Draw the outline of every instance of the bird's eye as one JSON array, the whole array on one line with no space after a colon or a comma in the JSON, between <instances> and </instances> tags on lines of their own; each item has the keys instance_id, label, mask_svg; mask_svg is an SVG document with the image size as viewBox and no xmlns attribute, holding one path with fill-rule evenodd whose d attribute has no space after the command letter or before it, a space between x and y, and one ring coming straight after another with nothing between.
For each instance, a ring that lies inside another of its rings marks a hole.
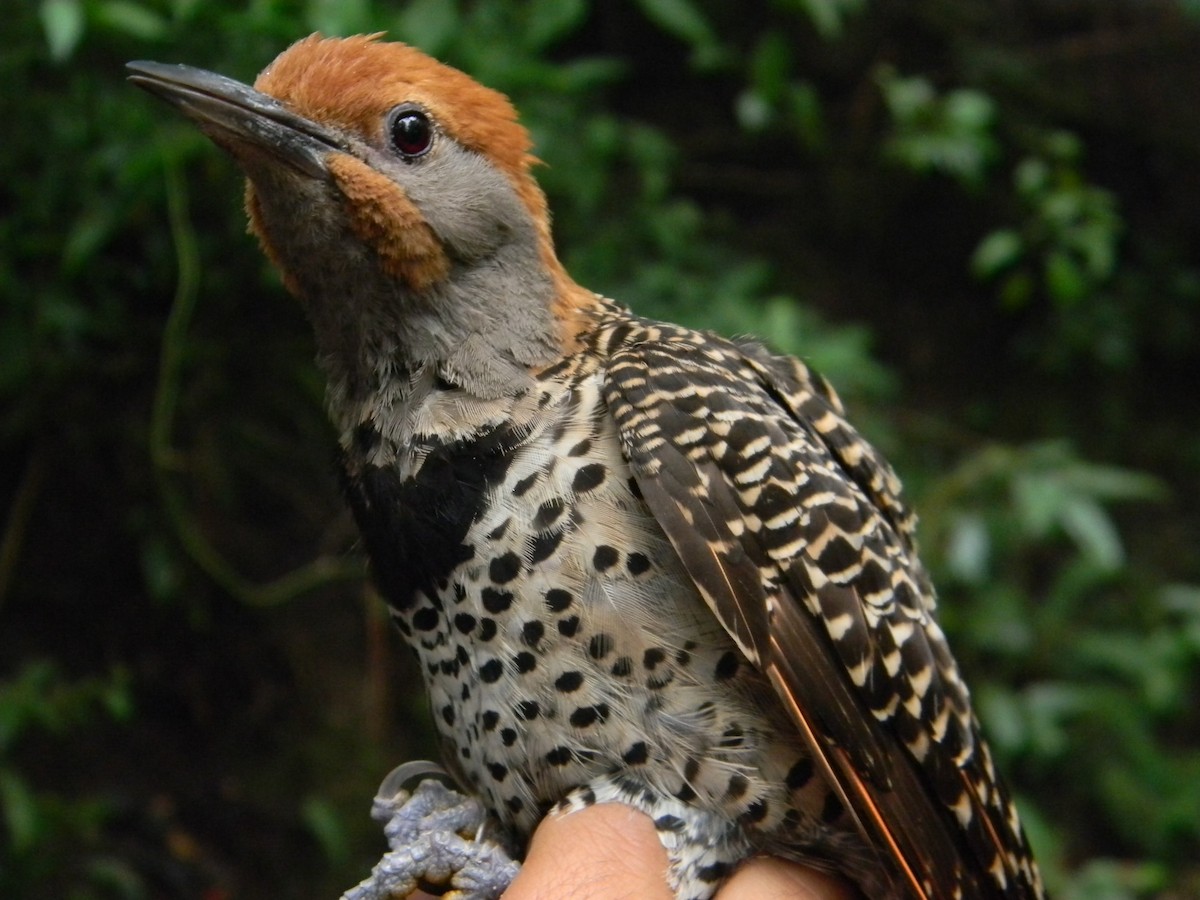
<instances>
[{"instance_id":1,"label":"bird's eye","mask_svg":"<svg viewBox=\"0 0 1200 900\"><path fill-rule=\"evenodd\" d=\"M393 115L390 126L390 139L393 147L403 158L412 159L421 156L429 150L433 136L433 128L426 114L417 109L400 109Z\"/></svg>"}]
</instances>

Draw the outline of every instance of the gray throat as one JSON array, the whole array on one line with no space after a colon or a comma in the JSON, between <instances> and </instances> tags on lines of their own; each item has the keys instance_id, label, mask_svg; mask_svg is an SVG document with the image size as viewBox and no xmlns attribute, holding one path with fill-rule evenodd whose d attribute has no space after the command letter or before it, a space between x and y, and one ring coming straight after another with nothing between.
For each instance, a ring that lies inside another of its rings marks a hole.
<instances>
[{"instance_id":1,"label":"gray throat","mask_svg":"<svg viewBox=\"0 0 1200 900\"><path fill-rule=\"evenodd\" d=\"M287 239L275 244L284 266L300 290L300 300L315 332L319 363L328 377L331 414L339 424L356 410L379 405L392 406L403 395L432 380L417 375L428 372L481 401L497 400L527 391L533 383L528 370L549 363L562 353L553 311L556 287L539 254L537 233L527 213L506 215L489 229L488 241L449 222L438 234L453 263L448 277L424 291L416 291L381 270L373 249L353 235L337 201L331 204L327 185L311 181L298 191L294 182L286 191L259 190L265 228Z\"/></svg>"}]
</instances>

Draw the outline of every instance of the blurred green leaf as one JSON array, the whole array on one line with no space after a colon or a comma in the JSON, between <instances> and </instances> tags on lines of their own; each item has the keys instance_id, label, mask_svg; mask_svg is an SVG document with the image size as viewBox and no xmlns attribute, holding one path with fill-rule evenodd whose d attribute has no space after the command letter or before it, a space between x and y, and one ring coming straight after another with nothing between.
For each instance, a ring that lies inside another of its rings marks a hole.
<instances>
[{"instance_id":1,"label":"blurred green leaf","mask_svg":"<svg viewBox=\"0 0 1200 900\"><path fill-rule=\"evenodd\" d=\"M827 146L828 137L824 111L819 93L812 83L801 81L790 84L786 94L786 106L797 135L808 148L821 151Z\"/></svg>"},{"instance_id":2,"label":"blurred green leaf","mask_svg":"<svg viewBox=\"0 0 1200 900\"><path fill-rule=\"evenodd\" d=\"M1022 242L1019 233L1010 229L999 229L987 235L980 243L972 256L971 267L976 276L985 279L993 278L1014 265L1020 260L1023 250Z\"/></svg>"},{"instance_id":3,"label":"blurred green leaf","mask_svg":"<svg viewBox=\"0 0 1200 900\"><path fill-rule=\"evenodd\" d=\"M827 40L834 40L841 35L845 18L866 7L866 0L778 0L779 5L793 8L801 11L807 15L820 35Z\"/></svg>"},{"instance_id":4,"label":"blurred green leaf","mask_svg":"<svg viewBox=\"0 0 1200 900\"><path fill-rule=\"evenodd\" d=\"M431 54L437 55L445 51L459 26L460 16L458 0L412 0L398 16L398 37L419 47Z\"/></svg>"},{"instance_id":5,"label":"blurred green leaf","mask_svg":"<svg viewBox=\"0 0 1200 900\"><path fill-rule=\"evenodd\" d=\"M573 30L581 24L588 12L588 0L531 0L527 5L527 26L525 38L530 49L538 50L549 46Z\"/></svg>"},{"instance_id":6,"label":"blurred green leaf","mask_svg":"<svg viewBox=\"0 0 1200 900\"><path fill-rule=\"evenodd\" d=\"M37 801L28 786L18 774L10 769L0 766L0 806L2 810L8 838L14 851L22 854L37 845L41 824Z\"/></svg>"},{"instance_id":7,"label":"blurred green leaf","mask_svg":"<svg viewBox=\"0 0 1200 900\"><path fill-rule=\"evenodd\" d=\"M1063 503L1059 518L1064 528L1084 553L1105 569L1116 570L1125 560L1120 538L1110 517L1096 502L1087 498L1073 497Z\"/></svg>"},{"instance_id":8,"label":"blurred green leaf","mask_svg":"<svg viewBox=\"0 0 1200 900\"><path fill-rule=\"evenodd\" d=\"M151 42L163 40L169 32L169 24L160 14L146 6L126 0L103 0L95 5L93 14L97 24L136 39Z\"/></svg>"},{"instance_id":9,"label":"blurred green leaf","mask_svg":"<svg viewBox=\"0 0 1200 900\"><path fill-rule=\"evenodd\" d=\"M684 41L693 49L695 64L702 69L716 65L721 59L722 53L720 44L700 6L690 0L636 0L637 4L647 17L665 31Z\"/></svg>"},{"instance_id":10,"label":"blurred green leaf","mask_svg":"<svg viewBox=\"0 0 1200 900\"><path fill-rule=\"evenodd\" d=\"M328 36L347 36L371 31L371 17L370 0L307 0L307 9L306 18L309 28Z\"/></svg>"},{"instance_id":11,"label":"blurred green leaf","mask_svg":"<svg viewBox=\"0 0 1200 900\"><path fill-rule=\"evenodd\" d=\"M764 35L755 48L750 63L750 78L756 92L769 104L777 103L784 93L792 66L792 51L785 36L780 31L772 31Z\"/></svg>"},{"instance_id":12,"label":"blurred green leaf","mask_svg":"<svg viewBox=\"0 0 1200 900\"><path fill-rule=\"evenodd\" d=\"M325 856L330 862L335 864L348 858L350 851L347 832L336 811L327 801L319 797L309 797L302 803L302 815L305 825L317 840Z\"/></svg>"},{"instance_id":13,"label":"blurred green leaf","mask_svg":"<svg viewBox=\"0 0 1200 900\"><path fill-rule=\"evenodd\" d=\"M949 571L964 581L975 583L981 582L985 578L989 568L991 544L986 525L981 515L963 514L956 517L952 525L947 545L946 560Z\"/></svg>"},{"instance_id":14,"label":"blurred green leaf","mask_svg":"<svg viewBox=\"0 0 1200 900\"><path fill-rule=\"evenodd\" d=\"M965 186L975 187L981 184L989 167L998 155L998 146L994 135L995 105L991 98L979 91L959 89L940 97L926 78L920 77L902 77L888 67L880 71L877 79L895 125L885 147L888 156L918 173L939 172L957 179Z\"/></svg>"},{"instance_id":15,"label":"blurred green leaf","mask_svg":"<svg viewBox=\"0 0 1200 900\"><path fill-rule=\"evenodd\" d=\"M1026 158L1019 163L1014 172L1014 182L1018 193L1028 200L1034 200L1049 188L1051 171L1048 165L1042 158Z\"/></svg>"},{"instance_id":16,"label":"blurred green leaf","mask_svg":"<svg viewBox=\"0 0 1200 900\"><path fill-rule=\"evenodd\" d=\"M69 58L75 50L84 34L85 18L81 0L42 0L39 7L40 15L51 59L57 62L61 62Z\"/></svg>"}]
</instances>

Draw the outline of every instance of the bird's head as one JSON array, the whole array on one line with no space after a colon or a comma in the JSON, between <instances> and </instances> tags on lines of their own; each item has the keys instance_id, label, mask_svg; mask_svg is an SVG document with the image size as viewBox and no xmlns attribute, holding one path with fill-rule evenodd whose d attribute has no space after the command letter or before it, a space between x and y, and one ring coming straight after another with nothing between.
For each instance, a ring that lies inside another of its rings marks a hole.
<instances>
[{"instance_id":1,"label":"bird's head","mask_svg":"<svg viewBox=\"0 0 1200 900\"><path fill-rule=\"evenodd\" d=\"M373 381L381 367L427 366L484 396L510 393L527 370L555 358L571 343L588 296L566 276L553 251L545 198L532 176L531 141L507 98L409 46L364 36L333 40L314 35L293 44L260 74L253 87L196 68L145 62L130 63L131 81L177 106L235 159L247 176L246 202L251 228L312 320L323 360L334 379Z\"/></svg>"}]
</instances>

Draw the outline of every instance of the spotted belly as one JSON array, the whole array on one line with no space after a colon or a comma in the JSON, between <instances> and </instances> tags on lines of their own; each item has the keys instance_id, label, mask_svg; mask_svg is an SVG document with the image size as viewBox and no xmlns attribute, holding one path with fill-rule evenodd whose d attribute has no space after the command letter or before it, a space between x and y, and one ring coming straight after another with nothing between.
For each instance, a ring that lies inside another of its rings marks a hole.
<instances>
[{"instance_id":1,"label":"spotted belly","mask_svg":"<svg viewBox=\"0 0 1200 900\"><path fill-rule=\"evenodd\" d=\"M539 441L528 441L515 450L501 477L487 487L452 558L459 560L447 574L416 594L396 615L423 665L437 725L458 769L501 820L519 836L528 834L544 813L571 790L616 775L630 795L673 798L688 807L711 813L728 828L774 838L838 821L842 811L814 772L800 741L759 674L749 666L699 596L662 531L646 509L624 463L609 420L592 415L565 419Z\"/></svg>"}]
</instances>

